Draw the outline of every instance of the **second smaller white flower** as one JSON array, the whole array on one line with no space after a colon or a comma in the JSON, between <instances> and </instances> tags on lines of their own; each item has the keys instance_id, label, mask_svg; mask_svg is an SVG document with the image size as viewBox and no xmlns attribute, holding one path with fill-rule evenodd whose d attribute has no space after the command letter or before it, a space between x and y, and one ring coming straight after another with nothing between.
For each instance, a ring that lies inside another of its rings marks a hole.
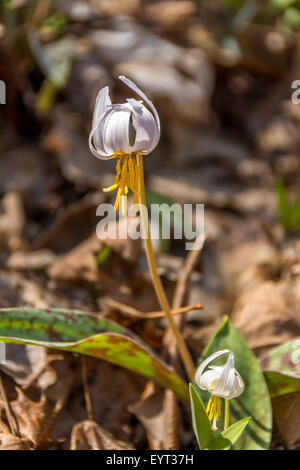
<instances>
[{"instance_id":1,"label":"second smaller white flower","mask_svg":"<svg viewBox=\"0 0 300 470\"><path fill-rule=\"evenodd\" d=\"M211 396L207 406L207 412L210 420L213 421L213 428L216 429L217 421L221 413L221 409L220 396L228 400L238 397L244 390L245 385L243 380L238 372L235 368L233 352L226 349L218 351L211 355L202 362L198 368L195 375L195 381L198 387L211 393ZM229 356L224 366L209 366L207 371L205 370L210 363L218 357L229 353Z\"/></svg>"}]
</instances>

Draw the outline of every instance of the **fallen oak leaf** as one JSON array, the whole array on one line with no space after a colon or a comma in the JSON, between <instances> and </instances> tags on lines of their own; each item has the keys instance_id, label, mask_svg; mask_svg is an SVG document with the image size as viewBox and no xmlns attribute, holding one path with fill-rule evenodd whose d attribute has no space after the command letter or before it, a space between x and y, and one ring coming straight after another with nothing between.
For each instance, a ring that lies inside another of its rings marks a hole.
<instances>
[{"instance_id":1,"label":"fallen oak leaf","mask_svg":"<svg viewBox=\"0 0 300 470\"><path fill-rule=\"evenodd\" d=\"M16 387L17 393L17 398L10 403L13 412L17 420L18 426L18 431L21 437L32 442L35 448L41 448L47 446L52 440L52 433L55 422L62 407L62 402L58 401L54 406L49 401L44 393L41 394L41 399L37 402L33 401L27 397L20 387Z\"/></svg>"},{"instance_id":2,"label":"fallen oak leaf","mask_svg":"<svg viewBox=\"0 0 300 470\"><path fill-rule=\"evenodd\" d=\"M80 422L73 426L71 437L71 441L70 448L72 450L135 450L135 447L131 443L117 439L113 435L113 434L103 428L95 422L91 420L86 420Z\"/></svg>"}]
</instances>

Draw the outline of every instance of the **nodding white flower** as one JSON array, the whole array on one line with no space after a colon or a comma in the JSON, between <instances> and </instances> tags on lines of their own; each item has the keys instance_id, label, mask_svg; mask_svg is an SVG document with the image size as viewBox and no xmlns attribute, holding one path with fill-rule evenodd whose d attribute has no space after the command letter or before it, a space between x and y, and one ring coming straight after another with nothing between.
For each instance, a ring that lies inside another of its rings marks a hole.
<instances>
[{"instance_id":1,"label":"nodding white flower","mask_svg":"<svg viewBox=\"0 0 300 470\"><path fill-rule=\"evenodd\" d=\"M122 206L124 209L129 188L135 195L135 203L138 194L137 175L137 169L136 154L147 155L157 146L160 136L160 122L158 114L153 104L139 88L130 80L122 75L118 78L123 82L142 99L140 102L133 98L128 98L125 103L119 104L112 104L109 95L109 88L106 86L99 91L95 104L92 127L89 138L89 146L92 153L99 159L106 159L117 158L116 175L114 184L108 188L103 189L106 193L118 188L115 206L116 211L119 206L119 200L122 199ZM142 103L145 102L149 109Z\"/></svg>"},{"instance_id":2,"label":"nodding white flower","mask_svg":"<svg viewBox=\"0 0 300 470\"><path fill-rule=\"evenodd\" d=\"M220 396L228 400L239 396L243 391L245 386L243 380L234 365L234 354L227 349L218 351L211 355L202 362L198 368L195 375L195 382L201 389L209 391L211 394L207 407L207 412L210 420L213 420L213 428L216 429L217 421L221 413L221 409ZM224 366L209 366L208 370L205 371L206 367L216 358L229 352L229 356Z\"/></svg>"}]
</instances>

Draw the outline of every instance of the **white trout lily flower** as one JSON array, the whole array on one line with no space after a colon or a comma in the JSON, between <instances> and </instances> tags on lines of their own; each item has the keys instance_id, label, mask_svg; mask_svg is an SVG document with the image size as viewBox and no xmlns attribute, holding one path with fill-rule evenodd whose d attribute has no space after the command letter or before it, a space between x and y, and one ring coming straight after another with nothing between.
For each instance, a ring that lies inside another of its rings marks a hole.
<instances>
[{"instance_id":1,"label":"white trout lily flower","mask_svg":"<svg viewBox=\"0 0 300 470\"><path fill-rule=\"evenodd\" d=\"M126 197L130 188L133 192L135 200L137 203L138 191L138 180L136 154L147 155L157 146L160 136L160 122L158 114L153 104L139 88L130 80L122 75L118 78L123 82L143 100L139 101L133 98L128 98L125 103L119 104L112 104L109 95L109 88L106 86L99 91L95 104L92 127L89 138L89 147L94 156L100 159L106 159L117 158L116 173L114 184L108 188L104 188L103 191L108 192L118 188L115 205L115 210L117 210L121 198L123 214L126 206ZM145 102L148 108L142 103Z\"/></svg>"},{"instance_id":2,"label":"white trout lily flower","mask_svg":"<svg viewBox=\"0 0 300 470\"><path fill-rule=\"evenodd\" d=\"M195 381L198 387L211 393L211 395L206 410L211 421L213 421L213 429L216 429L218 419L221 414L221 407L220 396L228 400L237 397L242 394L245 385L243 380L234 365L234 354L227 349L218 351L211 355L202 362L198 368L195 375ZM205 371L206 367L216 358L229 352L229 356L224 366L209 366L208 370Z\"/></svg>"}]
</instances>

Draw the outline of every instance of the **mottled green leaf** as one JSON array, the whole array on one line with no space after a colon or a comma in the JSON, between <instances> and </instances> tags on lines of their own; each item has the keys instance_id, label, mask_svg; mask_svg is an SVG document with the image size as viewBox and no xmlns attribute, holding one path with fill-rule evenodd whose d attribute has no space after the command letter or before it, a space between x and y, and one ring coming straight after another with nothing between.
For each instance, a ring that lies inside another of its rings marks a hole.
<instances>
[{"instance_id":1,"label":"mottled green leaf","mask_svg":"<svg viewBox=\"0 0 300 470\"><path fill-rule=\"evenodd\" d=\"M197 438L198 444L200 449L206 449L209 443L215 439L215 435L213 431L205 409L202 400L191 382L189 385L191 408L192 416L192 420L194 432Z\"/></svg>"},{"instance_id":2,"label":"mottled green leaf","mask_svg":"<svg viewBox=\"0 0 300 470\"><path fill-rule=\"evenodd\" d=\"M91 313L86 313L75 310L53 309L0 309L0 341L8 343L29 344L37 345L84 354L102 359L139 373L155 381L162 386L172 389L181 399L188 400L188 391L184 382L144 343L132 332L116 323Z\"/></svg>"},{"instance_id":3,"label":"mottled green leaf","mask_svg":"<svg viewBox=\"0 0 300 470\"><path fill-rule=\"evenodd\" d=\"M270 371L265 371L264 376L268 386L270 397L273 398L279 396L284 395L298 391L300 391L300 379L283 373Z\"/></svg>"},{"instance_id":4,"label":"mottled green leaf","mask_svg":"<svg viewBox=\"0 0 300 470\"><path fill-rule=\"evenodd\" d=\"M295 392L300 390L300 338L293 340L285 343L275 348L262 358L261 365L269 388L270 396L273 398L282 395Z\"/></svg>"},{"instance_id":5,"label":"mottled green leaf","mask_svg":"<svg viewBox=\"0 0 300 470\"><path fill-rule=\"evenodd\" d=\"M272 415L271 404L266 383L258 361L240 334L233 326L226 316L221 325L205 350L201 361L212 353L226 348L234 352L235 361L236 367L245 382L245 389L242 395L230 401L230 422L233 423L241 419L251 416L251 421L243 433L234 446L235 449L247 449L251 450L268 449L270 444L272 429ZM206 391L200 391L203 401L207 402L209 395ZM222 361L215 360L215 364L221 364Z\"/></svg>"},{"instance_id":6,"label":"mottled green leaf","mask_svg":"<svg viewBox=\"0 0 300 470\"><path fill-rule=\"evenodd\" d=\"M280 372L289 374L296 377L300 377L300 338L296 338L296 339L286 342L277 347L273 349L261 359L261 366L264 371L268 370Z\"/></svg>"},{"instance_id":7,"label":"mottled green leaf","mask_svg":"<svg viewBox=\"0 0 300 470\"><path fill-rule=\"evenodd\" d=\"M209 443L207 450L227 450L231 449L243 432L247 425L251 419L251 417L247 417L249 418L244 418L233 424L219 434L213 441Z\"/></svg>"}]
</instances>

